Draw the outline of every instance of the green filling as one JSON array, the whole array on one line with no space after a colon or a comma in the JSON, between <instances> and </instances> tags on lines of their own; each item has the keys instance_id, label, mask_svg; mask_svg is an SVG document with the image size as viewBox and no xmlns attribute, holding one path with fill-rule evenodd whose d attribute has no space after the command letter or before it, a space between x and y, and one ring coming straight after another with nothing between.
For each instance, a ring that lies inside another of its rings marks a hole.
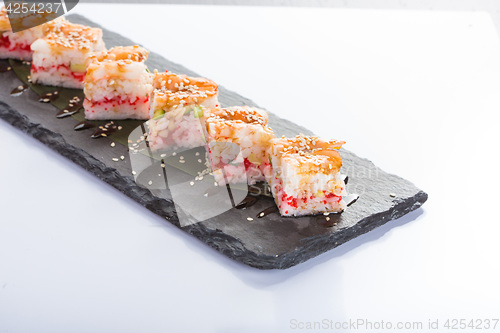
<instances>
[{"instance_id":1,"label":"green filling","mask_svg":"<svg viewBox=\"0 0 500 333\"><path fill-rule=\"evenodd\" d=\"M70 69L74 72L82 73L86 72L86 68L85 64L70 63Z\"/></svg>"},{"instance_id":2,"label":"green filling","mask_svg":"<svg viewBox=\"0 0 500 333\"><path fill-rule=\"evenodd\" d=\"M193 112L194 110L194 117L197 118L201 118L203 115L203 109L201 107L197 106L195 106Z\"/></svg>"},{"instance_id":3,"label":"green filling","mask_svg":"<svg viewBox=\"0 0 500 333\"><path fill-rule=\"evenodd\" d=\"M158 120L158 119L162 118L165 113L166 112L162 109L159 109L155 110L153 117L154 120Z\"/></svg>"}]
</instances>

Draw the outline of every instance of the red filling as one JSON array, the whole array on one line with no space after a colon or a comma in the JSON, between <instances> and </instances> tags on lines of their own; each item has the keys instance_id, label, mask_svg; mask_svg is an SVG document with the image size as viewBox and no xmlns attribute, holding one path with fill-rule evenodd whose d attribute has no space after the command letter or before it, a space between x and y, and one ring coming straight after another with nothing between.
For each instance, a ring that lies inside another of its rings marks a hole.
<instances>
[{"instance_id":1,"label":"red filling","mask_svg":"<svg viewBox=\"0 0 500 333\"><path fill-rule=\"evenodd\" d=\"M259 165L250 161L245 157L243 161L243 165L245 169L247 176L247 181L253 181L263 180L266 173L266 169L269 165L269 163L263 163ZM221 161L217 164L213 164L213 159L212 162L214 169L226 169L226 176L231 179L234 177L238 179L240 178L240 174L244 171L240 168L241 164L237 163L233 165L230 161L228 164ZM229 168L225 168L229 166L234 166L238 168ZM210 156L212 157L210 148L208 148Z\"/></svg>"},{"instance_id":2,"label":"red filling","mask_svg":"<svg viewBox=\"0 0 500 333\"><path fill-rule=\"evenodd\" d=\"M249 171L250 169L254 169L259 167L255 164L249 161L248 158L244 158L244 166L246 171ZM223 163L222 161L216 166L214 167L222 169L226 166L226 163ZM211 153L211 152L210 148L208 148L209 152L210 155Z\"/></svg>"},{"instance_id":3,"label":"red filling","mask_svg":"<svg viewBox=\"0 0 500 333\"><path fill-rule=\"evenodd\" d=\"M114 98L109 99L105 97L104 99L96 102L92 101L93 105L99 105L105 103L111 103L114 105L113 106L125 104L132 105L137 105L138 103L143 104L149 102L149 96L147 96L140 98L136 96L135 100L127 99L123 99L118 96L112 97Z\"/></svg>"},{"instance_id":4,"label":"red filling","mask_svg":"<svg viewBox=\"0 0 500 333\"><path fill-rule=\"evenodd\" d=\"M0 47L10 48L11 42L9 38L6 35L2 34L0 36Z\"/></svg>"},{"instance_id":5,"label":"red filling","mask_svg":"<svg viewBox=\"0 0 500 333\"><path fill-rule=\"evenodd\" d=\"M31 52L31 45L25 44L17 44L16 47L18 49L22 49L20 50Z\"/></svg>"},{"instance_id":6,"label":"red filling","mask_svg":"<svg viewBox=\"0 0 500 333\"><path fill-rule=\"evenodd\" d=\"M249 170L249 168L254 164L247 159L247 158L244 158L244 162L245 170Z\"/></svg>"},{"instance_id":7,"label":"red filling","mask_svg":"<svg viewBox=\"0 0 500 333\"><path fill-rule=\"evenodd\" d=\"M31 45L27 44L13 44L9 37L5 34L1 34L0 37L0 47L3 47L9 49L9 51L16 51L14 50L26 51L31 52Z\"/></svg>"},{"instance_id":8,"label":"red filling","mask_svg":"<svg viewBox=\"0 0 500 333\"><path fill-rule=\"evenodd\" d=\"M105 104L111 104L110 107L114 107L122 105L127 105L133 107L134 110L138 109L136 108L137 104L145 104L149 103L149 96L146 96L141 98L137 97L133 100L129 99L122 99L118 96L116 96L110 99L106 98L102 99L104 100L97 101L93 101L86 99L87 102L91 104L91 107L99 106ZM95 113L95 110L91 109L91 112ZM104 109L107 111L107 108Z\"/></svg>"},{"instance_id":9,"label":"red filling","mask_svg":"<svg viewBox=\"0 0 500 333\"><path fill-rule=\"evenodd\" d=\"M50 66L52 67L36 66L33 63L31 69L32 73L43 72L47 72L49 68L56 68L59 72L62 68L63 69L72 76L72 77L80 82L83 82L86 73L84 72L75 72L71 71L70 66L69 66L65 64L55 65Z\"/></svg>"},{"instance_id":10,"label":"red filling","mask_svg":"<svg viewBox=\"0 0 500 333\"><path fill-rule=\"evenodd\" d=\"M283 204L287 205L296 209L300 206L306 204L310 200L317 198L316 196L302 197L298 197L290 196L285 193L280 185L276 186L276 191L280 200ZM342 196L338 196L331 192L329 192L324 195L325 200L322 200L322 203L326 205L328 203L336 202L338 203L342 200ZM287 212L284 213L287 214Z\"/></svg>"}]
</instances>

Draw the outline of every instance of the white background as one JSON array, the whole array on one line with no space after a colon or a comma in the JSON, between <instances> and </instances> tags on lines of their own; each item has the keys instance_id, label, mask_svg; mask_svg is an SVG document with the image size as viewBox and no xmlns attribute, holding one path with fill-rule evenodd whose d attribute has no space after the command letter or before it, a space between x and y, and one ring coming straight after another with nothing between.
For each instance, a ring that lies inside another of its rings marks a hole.
<instances>
[{"instance_id":1,"label":"white background","mask_svg":"<svg viewBox=\"0 0 500 333\"><path fill-rule=\"evenodd\" d=\"M498 186L498 161L500 93L500 49L495 28L488 14L479 12L420 12L324 9L150 5L101 5L79 4L75 11L249 98L278 115L309 128L322 137L346 140L346 148L372 161L385 170L411 180L430 195L423 208L296 267L281 271L261 271L236 263L179 230L20 131L0 121L0 332L294 332L291 321L347 320L361 318L375 322L422 321L425 332L429 319L438 319L441 326L447 318L500 318Z\"/></svg>"}]
</instances>

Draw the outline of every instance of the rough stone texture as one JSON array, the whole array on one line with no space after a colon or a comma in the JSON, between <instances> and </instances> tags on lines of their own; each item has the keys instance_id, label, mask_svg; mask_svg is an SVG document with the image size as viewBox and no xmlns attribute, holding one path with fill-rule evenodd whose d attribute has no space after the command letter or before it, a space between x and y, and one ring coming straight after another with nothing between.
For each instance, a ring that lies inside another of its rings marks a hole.
<instances>
[{"instance_id":1,"label":"rough stone texture","mask_svg":"<svg viewBox=\"0 0 500 333\"><path fill-rule=\"evenodd\" d=\"M31 90L18 97L12 97L8 93L20 83L13 72L0 74L0 117L63 155L150 210L229 257L259 269L284 269L303 262L420 207L427 200L427 194L402 178L386 173L369 162L342 148L341 153L344 160L344 169L349 177L348 191L361 194L358 201L342 214L329 216L331 221L326 222L325 217L284 218L276 214L271 214L263 218L257 218L258 213L274 204L271 198L262 197L255 205L243 210L233 209L203 222L181 227L168 189L164 190L151 190L138 185L133 179L128 158L122 163L113 162L112 157L128 156L127 148L119 145L110 150L111 138L91 139L88 131L75 132L72 127L77 123L73 118L57 119L54 115L59 111L51 105L39 103L35 94ZM307 134L311 132L293 123L270 114L270 125L278 135L293 136L300 132ZM197 74L156 54L151 54L148 63L149 67L193 75ZM256 105L251 101L220 86L220 100L223 105ZM115 33L103 29L107 46L136 44ZM78 15L69 15L68 20L93 26L98 26ZM253 217L254 221L247 221L247 217ZM391 192L397 196L391 197Z\"/></svg>"}]
</instances>

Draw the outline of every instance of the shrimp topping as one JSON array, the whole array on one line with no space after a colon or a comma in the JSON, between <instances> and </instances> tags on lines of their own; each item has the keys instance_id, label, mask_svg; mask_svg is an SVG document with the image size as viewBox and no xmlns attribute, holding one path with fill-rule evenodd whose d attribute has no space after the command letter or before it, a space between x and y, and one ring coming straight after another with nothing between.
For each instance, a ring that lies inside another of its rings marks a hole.
<instances>
[{"instance_id":1,"label":"shrimp topping","mask_svg":"<svg viewBox=\"0 0 500 333\"><path fill-rule=\"evenodd\" d=\"M170 73L158 73L156 70L153 84L155 91L154 91L156 103L169 107L175 107L179 105L201 104L205 100L216 96L218 91L218 85L213 81L203 78L196 78Z\"/></svg>"},{"instance_id":2,"label":"shrimp topping","mask_svg":"<svg viewBox=\"0 0 500 333\"><path fill-rule=\"evenodd\" d=\"M89 57L88 62L112 62L117 61L122 63L127 64L134 62L142 62L146 60L149 54L149 51L137 45L132 46L122 46L114 47L108 51L104 51L96 53Z\"/></svg>"},{"instance_id":3,"label":"shrimp topping","mask_svg":"<svg viewBox=\"0 0 500 333\"><path fill-rule=\"evenodd\" d=\"M279 155L283 158L291 157L299 163L304 171L311 172L321 172L325 173L338 172L342 165L342 160L340 155L337 151L346 142L334 140L327 141L318 137L301 135L291 138L287 138L283 137L278 139L274 139L273 145L275 154Z\"/></svg>"},{"instance_id":4,"label":"shrimp topping","mask_svg":"<svg viewBox=\"0 0 500 333\"><path fill-rule=\"evenodd\" d=\"M247 106L232 106L234 107L222 108L216 108L205 111L205 116L208 122L219 122L230 121L242 123L254 124L263 125L267 125L268 120L268 116L266 112L262 110L255 108Z\"/></svg>"},{"instance_id":5,"label":"shrimp topping","mask_svg":"<svg viewBox=\"0 0 500 333\"><path fill-rule=\"evenodd\" d=\"M98 28L93 28L78 24L74 24L64 20L59 20L46 26L46 31L49 31L48 35L44 38L46 42L54 48L54 51L59 52L64 49L72 49L76 48L79 50L90 51L102 36L102 30Z\"/></svg>"},{"instance_id":6,"label":"shrimp topping","mask_svg":"<svg viewBox=\"0 0 500 333\"><path fill-rule=\"evenodd\" d=\"M0 6L0 33L6 31L10 31L11 29L9 21L7 14L6 8L2 6L1 8Z\"/></svg>"}]
</instances>

